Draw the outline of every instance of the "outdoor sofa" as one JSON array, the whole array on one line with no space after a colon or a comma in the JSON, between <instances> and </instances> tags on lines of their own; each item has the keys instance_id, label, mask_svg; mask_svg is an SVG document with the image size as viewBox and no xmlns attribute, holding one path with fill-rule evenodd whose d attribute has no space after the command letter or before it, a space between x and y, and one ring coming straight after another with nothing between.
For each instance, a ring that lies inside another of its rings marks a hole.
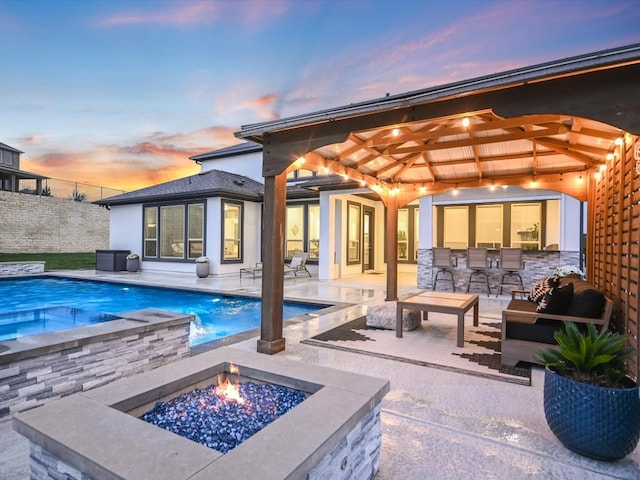
<instances>
[{"instance_id":1,"label":"outdoor sofa","mask_svg":"<svg viewBox=\"0 0 640 480\"><path fill-rule=\"evenodd\" d=\"M540 363L536 356L538 350L557 344L554 338L554 333L563 328L563 321L575 322L581 330L585 331L588 323L597 324L599 332L608 329L614 303L594 286L574 275L563 278L544 295L543 301L539 303L531 299L534 291L516 290L512 291L512 299L502 315L501 364L514 367L519 361L534 363ZM548 308L541 312L540 303ZM515 298L527 294L528 298Z\"/></svg>"}]
</instances>

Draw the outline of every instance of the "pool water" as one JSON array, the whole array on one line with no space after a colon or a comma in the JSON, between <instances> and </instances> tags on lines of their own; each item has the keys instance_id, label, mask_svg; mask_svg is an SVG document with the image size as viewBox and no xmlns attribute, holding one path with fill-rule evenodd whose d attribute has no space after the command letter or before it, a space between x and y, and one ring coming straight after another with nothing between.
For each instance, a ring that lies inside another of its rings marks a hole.
<instances>
[{"instance_id":1,"label":"pool water","mask_svg":"<svg viewBox=\"0 0 640 480\"><path fill-rule=\"evenodd\" d=\"M42 333L110 319L100 314L118 315L125 312L147 308L155 308L195 315L196 319L191 323L190 344L196 345L260 327L261 311L261 301L257 299L230 296L185 290L53 277L36 277L5 280L0 281L0 341L38 333ZM283 318L287 319L316 311L326 306L284 302ZM59 311L50 307L66 307L77 310L74 315L69 315L68 325L61 324ZM56 311L55 321L42 321L52 317ZM41 312L35 318L33 310ZM82 318L82 322L73 319ZM38 329L36 323L42 324Z\"/></svg>"}]
</instances>

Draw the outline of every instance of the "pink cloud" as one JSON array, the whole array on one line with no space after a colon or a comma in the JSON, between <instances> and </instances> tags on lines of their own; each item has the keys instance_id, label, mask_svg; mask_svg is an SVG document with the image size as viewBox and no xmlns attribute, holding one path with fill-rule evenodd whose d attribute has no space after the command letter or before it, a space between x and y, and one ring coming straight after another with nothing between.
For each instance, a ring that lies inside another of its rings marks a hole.
<instances>
[{"instance_id":1,"label":"pink cloud","mask_svg":"<svg viewBox=\"0 0 640 480\"><path fill-rule=\"evenodd\" d=\"M105 26L152 24L167 26L203 25L215 23L223 16L228 20L232 18L240 23L251 24L263 24L271 18L277 17L285 13L290 2L286 0L237 0L232 2L225 0L184 0L173 3L170 8L160 8L154 11L144 10L129 10L103 18L98 23ZM164 5L160 3L156 5Z\"/></svg>"}]
</instances>

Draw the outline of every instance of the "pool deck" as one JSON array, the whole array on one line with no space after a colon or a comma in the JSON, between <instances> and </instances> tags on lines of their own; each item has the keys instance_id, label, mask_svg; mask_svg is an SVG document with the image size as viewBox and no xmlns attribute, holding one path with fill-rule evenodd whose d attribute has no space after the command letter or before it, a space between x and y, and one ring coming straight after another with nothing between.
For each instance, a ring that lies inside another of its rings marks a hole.
<instances>
[{"instance_id":1,"label":"pool deck","mask_svg":"<svg viewBox=\"0 0 640 480\"><path fill-rule=\"evenodd\" d=\"M347 352L301 344L303 340L364 313L367 304L383 301L385 296L385 275L363 275L334 281L319 281L314 278L286 278L284 288L285 298L295 300L312 300L350 304L320 317L285 327L286 350L277 355L293 360L390 379L392 391L383 399L381 416L383 433L381 459L377 480L423 479L493 479L500 478L529 479L640 479L640 448L619 462L599 462L574 454L561 445L545 423L542 403L543 369L533 367L531 386L525 386ZM194 275L146 273L66 271L65 274L81 277L185 288L194 288L234 294L261 295L261 279L235 276L200 279ZM9 480L28 478L28 441L11 430L11 421L1 421L0 426L0 479ZM480 295L480 317L497 317L509 298L506 294L498 298ZM413 274L399 274L399 296L403 297L418 291ZM255 351L257 336L234 344L234 347Z\"/></svg>"}]
</instances>

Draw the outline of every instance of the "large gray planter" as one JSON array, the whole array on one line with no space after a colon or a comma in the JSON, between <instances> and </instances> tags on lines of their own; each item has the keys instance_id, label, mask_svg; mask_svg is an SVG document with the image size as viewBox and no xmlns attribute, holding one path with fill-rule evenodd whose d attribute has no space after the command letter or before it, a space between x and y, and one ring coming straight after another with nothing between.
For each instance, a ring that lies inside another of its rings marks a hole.
<instances>
[{"instance_id":1,"label":"large gray planter","mask_svg":"<svg viewBox=\"0 0 640 480\"><path fill-rule=\"evenodd\" d=\"M210 272L210 263L196 263L196 273L199 278L205 278L209 276Z\"/></svg>"},{"instance_id":2,"label":"large gray planter","mask_svg":"<svg viewBox=\"0 0 640 480\"><path fill-rule=\"evenodd\" d=\"M128 272L137 272L140 268L140 259L136 259L132 260L128 259L126 261L126 268Z\"/></svg>"}]
</instances>

